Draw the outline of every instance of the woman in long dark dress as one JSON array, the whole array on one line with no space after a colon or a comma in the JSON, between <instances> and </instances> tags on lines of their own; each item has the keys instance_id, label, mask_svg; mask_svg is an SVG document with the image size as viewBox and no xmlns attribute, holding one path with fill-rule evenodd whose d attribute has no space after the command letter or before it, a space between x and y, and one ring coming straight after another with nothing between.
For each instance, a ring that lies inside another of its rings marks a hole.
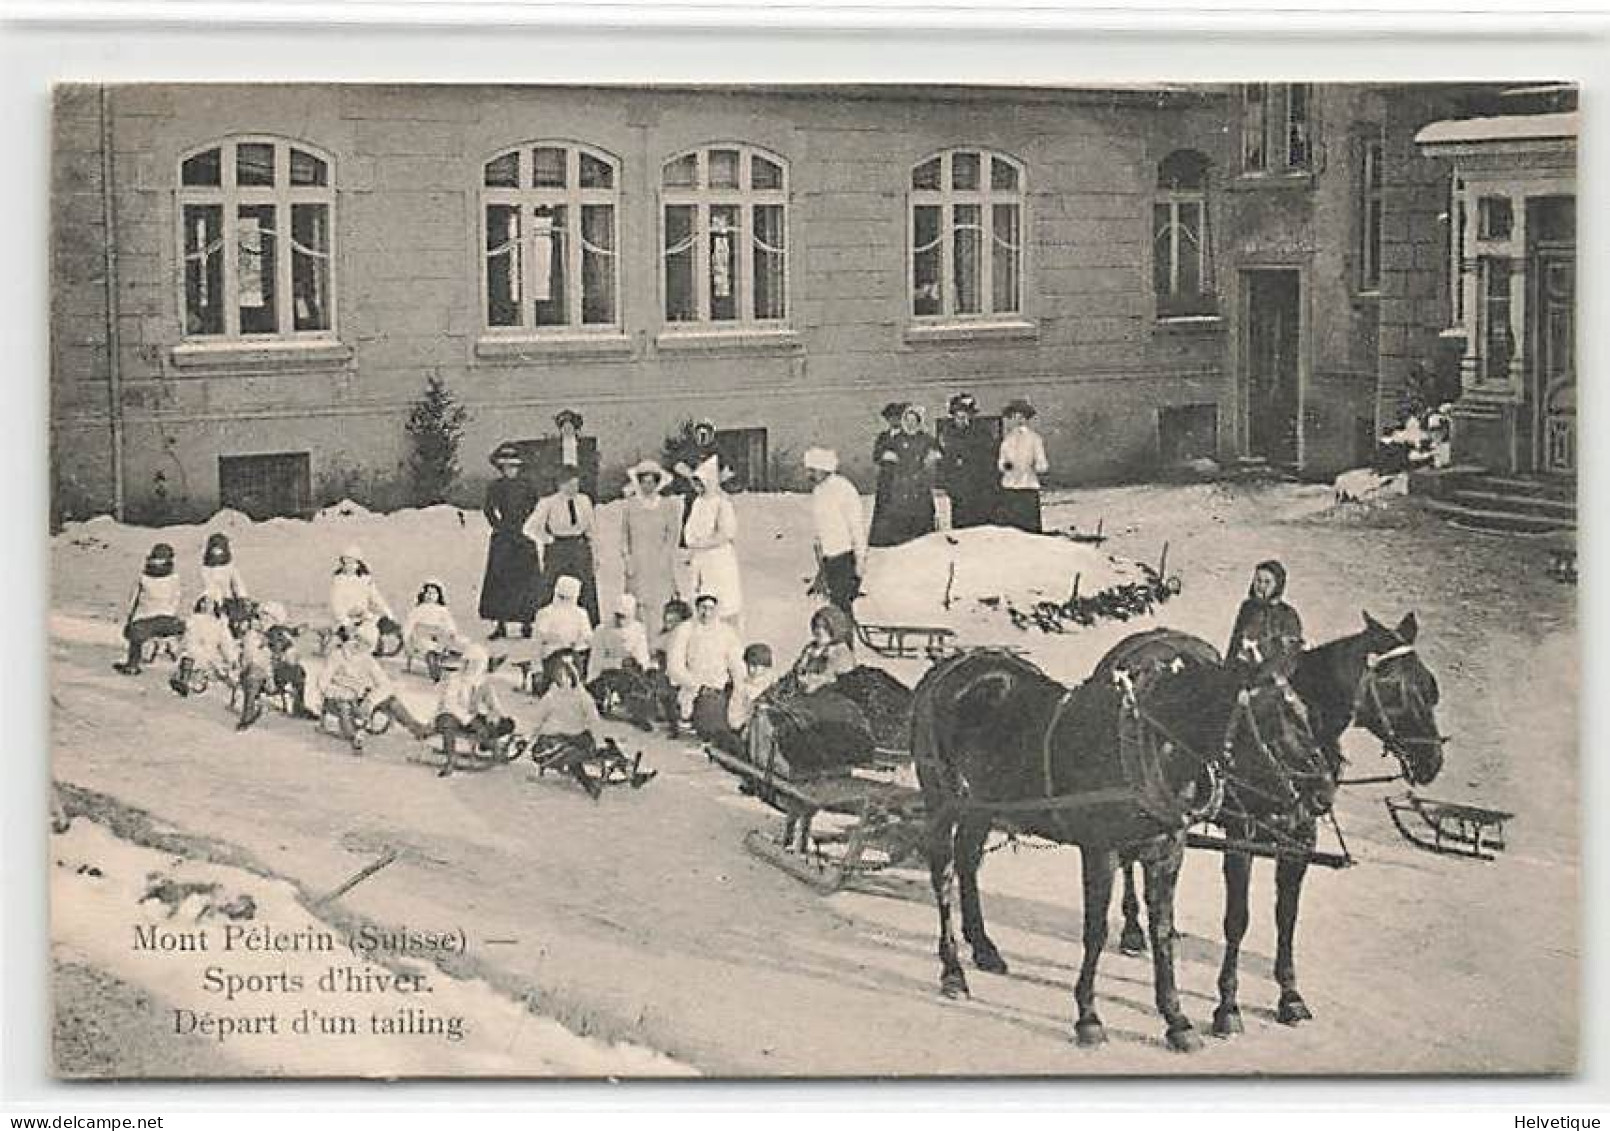
<instances>
[{"instance_id":1,"label":"woman in long dark dress","mask_svg":"<svg viewBox=\"0 0 1610 1131\"><path fill-rule=\"evenodd\" d=\"M492 529L478 609L480 618L496 622L490 639L505 639L509 622L521 624L523 636L530 637L538 600L539 563L536 544L522 530L536 505L536 494L520 476L522 462L513 452L502 447L493 453L492 461L500 476L489 484L483 510Z\"/></svg>"},{"instance_id":2,"label":"woman in long dark dress","mask_svg":"<svg viewBox=\"0 0 1610 1131\"><path fill-rule=\"evenodd\" d=\"M902 411L899 430L888 438L879 462L889 469L887 497L875 502L868 544L875 546L897 546L935 530L934 471L941 454L934 437L923 429L924 415L920 406L909 405Z\"/></svg>"},{"instance_id":3,"label":"woman in long dark dress","mask_svg":"<svg viewBox=\"0 0 1610 1131\"><path fill-rule=\"evenodd\" d=\"M875 438L872 450L873 465L876 470L872 523L869 533L869 546L890 545L894 542L880 540L887 535L880 527L878 516L888 512L889 500L897 458L892 447L894 437L899 433L901 418L907 406L904 402L891 402L882 409L881 415L885 425Z\"/></svg>"}]
</instances>

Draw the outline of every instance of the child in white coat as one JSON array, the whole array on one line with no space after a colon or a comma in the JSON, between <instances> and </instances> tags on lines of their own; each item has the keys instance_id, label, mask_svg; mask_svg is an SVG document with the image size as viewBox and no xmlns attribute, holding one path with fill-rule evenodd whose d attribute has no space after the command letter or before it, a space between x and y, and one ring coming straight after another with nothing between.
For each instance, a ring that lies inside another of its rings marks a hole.
<instances>
[{"instance_id":1,"label":"child in white coat","mask_svg":"<svg viewBox=\"0 0 1610 1131\"><path fill-rule=\"evenodd\" d=\"M183 648L178 666L170 679L170 687L180 696L189 696L193 675L199 670L208 677L230 682L236 678L240 662L239 649L221 605L215 604L210 597L203 595L196 600L192 614L185 620Z\"/></svg>"},{"instance_id":2,"label":"child in white coat","mask_svg":"<svg viewBox=\"0 0 1610 1131\"><path fill-rule=\"evenodd\" d=\"M113 665L120 674L135 675L141 671L142 652L146 643L152 640L180 637L184 631L184 624L179 615L180 585L174 566L174 550L168 543L157 543L151 549L131 593L124 617L123 635L128 647L125 660Z\"/></svg>"},{"instance_id":3,"label":"child in white coat","mask_svg":"<svg viewBox=\"0 0 1610 1131\"><path fill-rule=\"evenodd\" d=\"M416 597L416 603L403 622L401 633L407 657L422 659L433 679L441 679L441 660L444 653L460 650L462 638L447 603L442 582L428 578L422 585Z\"/></svg>"},{"instance_id":4,"label":"child in white coat","mask_svg":"<svg viewBox=\"0 0 1610 1131\"><path fill-rule=\"evenodd\" d=\"M208 536L203 554L201 572L203 593L223 610L232 631L238 634L243 631L250 618L250 601L245 583L233 559L231 546L227 535L221 532L214 532Z\"/></svg>"},{"instance_id":5,"label":"child in white coat","mask_svg":"<svg viewBox=\"0 0 1610 1131\"><path fill-rule=\"evenodd\" d=\"M389 605L381 594L361 551L356 545L351 545L342 551L332 578L329 601L330 610L337 626L347 626L374 651L378 651L381 636L399 633L400 628Z\"/></svg>"}]
</instances>

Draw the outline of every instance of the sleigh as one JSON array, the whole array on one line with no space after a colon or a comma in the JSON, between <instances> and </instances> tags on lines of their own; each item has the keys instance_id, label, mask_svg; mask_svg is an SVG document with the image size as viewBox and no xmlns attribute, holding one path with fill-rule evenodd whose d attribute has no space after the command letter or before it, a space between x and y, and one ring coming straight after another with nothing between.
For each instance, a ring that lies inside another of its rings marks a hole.
<instances>
[{"instance_id":1,"label":"sleigh","mask_svg":"<svg viewBox=\"0 0 1610 1131\"><path fill-rule=\"evenodd\" d=\"M1509 812L1459 803L1426 799L1409 792L1399 796L1388 796L1384 801L1393 823L1404 838L1417 847L1434 853L1490 861L1506 848L1505 824L1515 816Z\"/></svg>"},{"instance_id":2,"label":"sleigh","mask_svg":"<svg viewBox=\"0 0 1610 1131\"><path fill-rule=\"evenodd\" d=\"M884 776L908 759L903 751L880 751L879 760L869 765L797 781L785 779L715 746L705 747L707 758L742 780L740 789L783 815L781 827L774 836L755 829L745 834L745 850L823 894L838 892L852 877L896 865L920 851L922 842L922 795L917 789L888 780ZM822 827L818 819L829 815L845 819L831 828Z\"/></svg>"}]
</instances>

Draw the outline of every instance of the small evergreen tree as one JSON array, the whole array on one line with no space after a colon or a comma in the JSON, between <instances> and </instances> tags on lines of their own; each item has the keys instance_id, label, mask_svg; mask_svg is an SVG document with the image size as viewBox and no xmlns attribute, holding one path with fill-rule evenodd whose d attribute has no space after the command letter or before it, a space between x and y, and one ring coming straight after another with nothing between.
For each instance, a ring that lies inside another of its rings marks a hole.
<instances>
[{"instance_id":1,"label":"small evergreen tree","mask_svg":"<svg viewBox=\"0 0 1610 1131\"><path fill-rule=\"evenodd\" d=\"M458 455L468 411L454 396L440 376L432 375L427 381L424 393L413 405L406 427L412 446L409 462L413 501L419 507L445 502L448 492L459 473Z\"/></svg>"}]
</instances>

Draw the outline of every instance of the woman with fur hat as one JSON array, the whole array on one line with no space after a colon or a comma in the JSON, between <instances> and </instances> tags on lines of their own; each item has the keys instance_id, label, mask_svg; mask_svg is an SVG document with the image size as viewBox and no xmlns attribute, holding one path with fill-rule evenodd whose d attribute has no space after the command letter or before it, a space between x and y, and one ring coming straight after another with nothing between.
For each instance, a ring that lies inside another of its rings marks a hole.
<instances>
[{"instance_id":1,"label":"woman with fur hat","mask_svg":"<svg viewBox=\"0 0 1610 1131\"><path fill-rule=\"evenodd\" d=\"M738 533L738 522L735 507L723 488L719 460L712 455L699 466L694 480L698 493L684 525L684 541L691 554L691 585L700 598L708 594L718 599L721 617L735 627L741 623L743 604L740 569L735 544Z\"/></svg>"},{"instance_id":2,"label":"woman with fur hat","mask_svg":"<svg viewBox=\"0 0 1610 1131\"><path fill-rule=\"evenodd\" d=\"M400 628L389 605L381 594L359 547L350 544L341 553L332 577L329 605L335 624L348 626L374 650L378 650L381 636L399 633Z\"/></svg>"},{"instance_id":3,"label":"woman with fur hat","mask_svg":"<svg viewBox=\"0 0 1610 1131\"><path fill-rule=\"evenodd\" d=\"M127 643L126 659L113 667L122 674L135 675L141 671L141 655L146 642L157 639L182 637L185 626L179 615L180 587L174 567L174 550L168 543L156 543L147 555L141 574L134 586L125 612L123 635Z\"/></svg>"},{"instance_id":4,"label":"woman with fur hat","mask_svg":"<svg viewBox=\"0 0 1610 1131\"><path fill-rule=\"evenodd\" d=\"M203 593L224 611L232 630L239 632L250 618L249 594L239 571L233 561L231 546L227 534L216 530L208 536L203 553L201 572Z\"/></svg>"},{"instance_id":5,"label":"woman with fur hat","mask_svg":"<svg viewBox=\"0 0 1610 1131\"><path fill-rule=\"evenodd\" d=\"M539 603L539 561L536 543L524 533L524 526L537 505L536 493L521 475L522 461L513 447L503 444L490 457L500 476L488 485L483 510L491 529L486 562L478 608L481 619L494 622L493 641L506 638L508 623L521 624L524 636L531 634L531 624Z\"/></svg>"},{"instance_id":6,"label":"woman with fur hat","mask_svg":"<svg viewBox=\"0 0 1610 1131\"><path fill-rule=\"evenodd\" d=\"M921 406L907 404L902 411L898 430L882 444L879 467L887 467L889 476L886 496L875 502L869 537L871 546L896 546L931 532L936 524L933 495L934 469L940 458L939 446L924 428L925 416Z\"/></svg>"},{"instance_id":7,"label":"woman with fur hat","mask_svg":"<svg viewBox=\"0 0 1610 1131\"><path fill-rule=\"evenodd\" d=\"M622 522L622 560L624 587L651 622L647 625L651 647L661 647L659 612L676 594L676 575L683 518L682 510L676 500L662 494L671 476L653 460L643 460L628 471L629 481Z\"/></svg>"}]
</instances>

